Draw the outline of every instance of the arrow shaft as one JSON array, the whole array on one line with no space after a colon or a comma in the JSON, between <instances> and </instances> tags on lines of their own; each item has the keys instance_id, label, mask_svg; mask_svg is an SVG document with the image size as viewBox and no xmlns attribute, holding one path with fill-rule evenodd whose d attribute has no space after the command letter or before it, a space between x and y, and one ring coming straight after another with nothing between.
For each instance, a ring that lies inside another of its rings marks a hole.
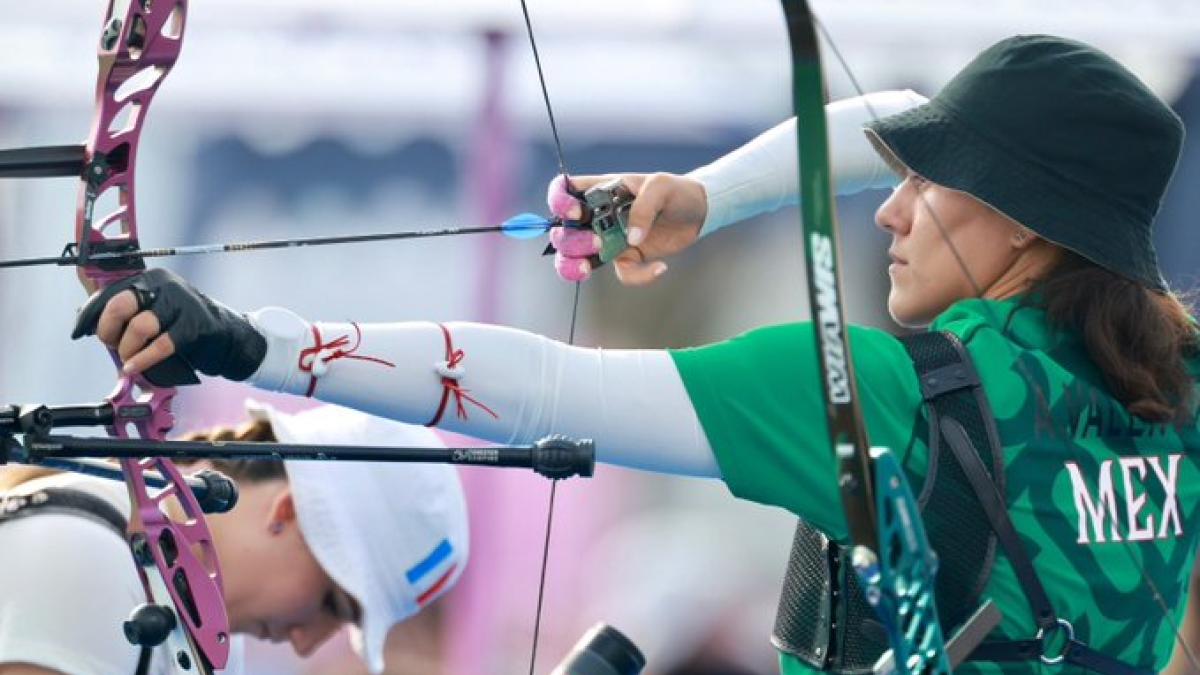
<instances>
[{"instance_id":1,"label":"arrow shaft","mask_svg":"<svg viewBox=\"0 0 1200 675\"><path fill-rule=\"evenodd\" d=\"M455 227L410 231L276 239L245 242L208 244L150 248L133 251L102 251L90 253L86 258L76 252L74 245L69 245L62 255L14 259L0 261L0 269L51 265L62 266L73 266L89 262L97 262L246 252L346 244L357 244L384 241L420 239L508 232L546 228L496 225L469 227ZM561 227L561 224L553 224L549 227Z\"/></svg>"}]
</instances>

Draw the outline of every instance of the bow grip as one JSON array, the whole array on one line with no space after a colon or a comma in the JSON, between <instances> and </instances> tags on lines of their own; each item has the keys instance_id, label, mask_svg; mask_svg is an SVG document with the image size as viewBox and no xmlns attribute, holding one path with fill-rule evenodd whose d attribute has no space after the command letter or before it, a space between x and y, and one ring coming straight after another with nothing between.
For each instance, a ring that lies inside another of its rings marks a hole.
<instances>
[{"instance_id":1,"label":"bow grip","mask_svg":"<svg viewBox=\"0 0 1200 675\"><path fill-rule=\"evenodd\" d=\"M144 311L153 304L154 295L144 284L140 275L133 275L111 283L95 292L79 310L72 336L73 340L88 335L94 335L101 315L110 300L122 291L129 290L134 294L139 312ZM142 373L146 381L157 387L173 387L199 384L200 380L192 367L180 354L175 354ZM114 352L114 360L119 359Z\"/></svg>"},{"instance_id":2,"label":"bow grip","mask_svg":"<svg viewBox=\"0 0 1200 675\"><path fill-rule=\"evenodd\" d=\"M182 356L176 354L145 371L143 375L148 382L159 387L175 387L199 384L200 380L191 366Z\"/></svg>"}]
</instances>

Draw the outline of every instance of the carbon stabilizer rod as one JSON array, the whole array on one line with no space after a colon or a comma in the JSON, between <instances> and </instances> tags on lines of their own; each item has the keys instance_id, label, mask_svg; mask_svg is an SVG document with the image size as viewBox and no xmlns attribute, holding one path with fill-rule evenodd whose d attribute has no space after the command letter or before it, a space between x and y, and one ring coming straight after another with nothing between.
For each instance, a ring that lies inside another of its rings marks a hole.
<instances>
[{"instance_id":1,"label":"carbon stabilizer rod","mask_svg":"<svg viewBox=\"0 0 1200 675\"><path fill-rule=\"evenodd\" d=\"M0 150L0 178L17 178L78 177L82 174L85 161L85 145L67 145L10 149Z\"/></svg>"}]
</instances>

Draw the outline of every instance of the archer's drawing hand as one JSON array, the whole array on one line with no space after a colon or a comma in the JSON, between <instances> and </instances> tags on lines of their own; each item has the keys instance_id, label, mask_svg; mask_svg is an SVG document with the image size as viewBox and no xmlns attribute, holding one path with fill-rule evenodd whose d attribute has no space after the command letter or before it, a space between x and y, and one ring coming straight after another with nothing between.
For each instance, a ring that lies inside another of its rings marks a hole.
<instances>
[{"instance_id":1,"label":"archer's drawing hand","mask_svg":"<svg viewBox=\"0 0 1200 675\"><path fill-rule=\"evenodd\" d=\"M703 186L697 181L687 177L663 173L650 174L621 174L622 183L635 195L629 214L627 240L630 247L613 260L615 273L622 284L633 286L647 285L654 282L668 270L662 258L678 253L696 242L707 213L707 197ZM600 239L590 230L557 227L550 230L550 240L558 251L555 257L556 271L566 281L583 281L591 275L592 267L587 258L599 251ZM568 192L564 176L558 176L548 185L547 200L551 213L566 220L578 220L582 215L580 202ZM619 175L602 176L571 176L571 186L580 193L600 183L613 179Z\"/></svg>"},{"instance_id":2,"label":"archer's drawing hand","mask_svg":"<svg viewBox=\"0 0 1200 675\"><path fill-rule=\"evenodd\" d=\"M143 373L151 383L161 387L197 383L196 371L233 380L244 380L256 371L266 354L267 342L244 316L207 297L176 274L159 267L112 285L91 296L79 311L72 335L75 339L94 334L120 357L125 374Z\"/></svg>"}]
</instances>

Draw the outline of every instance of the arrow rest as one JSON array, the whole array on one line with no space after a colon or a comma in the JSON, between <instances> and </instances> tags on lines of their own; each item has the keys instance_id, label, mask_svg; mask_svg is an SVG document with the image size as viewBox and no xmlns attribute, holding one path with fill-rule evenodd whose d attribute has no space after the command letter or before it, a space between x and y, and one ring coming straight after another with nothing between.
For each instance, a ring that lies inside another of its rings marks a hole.
<instances>
[{"instance_id":1,"label":"arrow rest","mask_svg":"<svg viewBox=\"0 0 1200 675\"><path fill-rule=\"evenodd\" d=\"M82 265L89 264L106 272L140 272L147 269L142 257L126 255L140 250L137 242L119 241L102 241L89 244L72 242L66 244L59 256L59 265Z\"/></svg>"}]
</instances>

